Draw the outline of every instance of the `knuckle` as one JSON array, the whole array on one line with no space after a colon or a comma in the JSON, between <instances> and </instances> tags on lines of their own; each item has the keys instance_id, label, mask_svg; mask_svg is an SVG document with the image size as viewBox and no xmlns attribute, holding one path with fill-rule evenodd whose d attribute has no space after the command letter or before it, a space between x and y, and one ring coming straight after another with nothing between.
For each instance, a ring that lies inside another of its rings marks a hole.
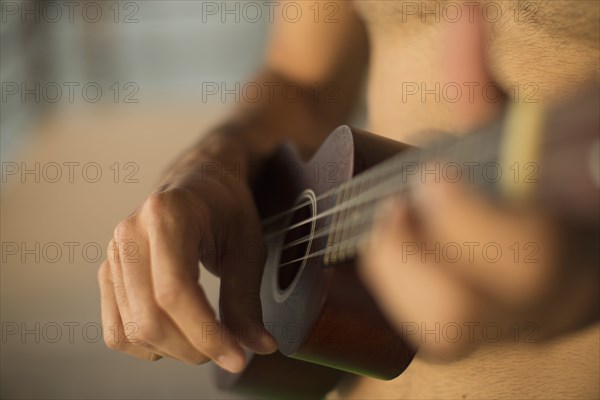
<instances>
[{"instance_id":1,"label":"knuckle","mask_svg":"<svg viewBox=\"0 0 600 400\"><path fill-rule=\"evenodd\" d=\"M135 225L132 219L128 218L118 223L113 232L113 240L110 245L111 245L115 242L119 243L127 240L131 240L135 230Z\"/></svg>"},{"instance_id":2,"label":"knuckle","mask_svg":"<svg viewBox=\"0 0 600 400\"><path fill-rule=\"evenodd\" d=\"M137 324L138 328L135 335L138 340L145 343L158 343L164 339L164 333L160 325L156 321L156 319L149 317L145 317Z\"/></svg>"},{"instance_id":3,"label":"knuckle","mask_svg":"<svg viewBox=\"0 0 600 400\"><path fill-rule=\"evenodd\" d=\"M153 194L149 196L144 205L144 210L148 216L154 218L158 218L166 210L168 206L165 197L164 192L159 192Z\"/></svg>"},{"instance_id":4,"label":"knuckle","mask_svg":"<svg viewBox=\"0 0 600 400\"><path fill-rule=\"evenodd\" d=\"M176 306L179 300L179 298L183 290L183 286L176 281L174 280L170 282L165 282L157 287L155 291L155 298L159 306L164 309L170 309Z\"/></svg>"},{"instance_id":5,"label":"knuckle","mask_svg":"<svg viewBox=\"0 0 600 400\"><path fill-rule=\"evenodd\" d=\"M168 190L163 191L152 194L146 201L143 208L146 216L148 217L151 222L163 222L165 217L178 210L180 210L187 200L187 194L184 189L177 188L173 188Z\"/></svg>"}]
</instances>

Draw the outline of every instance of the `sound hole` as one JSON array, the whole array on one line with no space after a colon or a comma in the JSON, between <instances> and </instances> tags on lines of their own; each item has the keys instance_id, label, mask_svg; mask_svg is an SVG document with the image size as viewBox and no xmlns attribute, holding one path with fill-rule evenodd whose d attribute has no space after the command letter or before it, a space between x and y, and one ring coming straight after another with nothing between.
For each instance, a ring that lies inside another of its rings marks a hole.
<instances>
[{"instance_id":1,"label":"sound hole","mask_svg":"<svg viewBox=\"0 0 600 400\"><path fill-rule=\"evenodd\" d=\"M293 215L288 226L290 229L286 234L280 260L280 266L278 270L278 286L280 291L284 291L291 285L301 268L305 260L305 256L310 244L309 236L311 235L313 222L311 219L313 216L312 202L298 209ZM301 199L301 203L305 203L310 200L305 197ZM302 243L293 243L297 241Z\"/></svg>"}]
</instances>

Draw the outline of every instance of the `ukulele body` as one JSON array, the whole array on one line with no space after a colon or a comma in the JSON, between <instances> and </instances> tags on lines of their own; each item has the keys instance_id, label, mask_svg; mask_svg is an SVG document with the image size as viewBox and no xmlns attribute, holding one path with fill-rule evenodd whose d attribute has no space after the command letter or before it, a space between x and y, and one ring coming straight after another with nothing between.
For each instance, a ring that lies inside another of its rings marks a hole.
<instances>
[{"instance_id":1,"label":"ukulele body","mask_svg":"<svg viewBox=\"0 0 600 400\"><path fill-rule=\"evenodd\" d=\"M397 176L402 173L405 161L430 159L442 154L447 159L478 166L468 180L504 206L541 214L555 222L566 239L564 259L576 264L597 266L600 213L598 205L600 145L598 134L600 127L600 91L593 85L572 99L545 109L536 105L518 104L510 108L496 121L462 138L428 148L421 154L412 151L398 158L403 163L386 171L386 165L358 178L353 177L400 152L408 150L408 146L346 126L339 127L329 136L310 161L303 163L290 148L284 148L266 165L254 191L261 215L269 221L264 230L270 252L263 274L261 297L265 325L278 341L280 353L269 356L254 356L245 371L237 375L221 374L222 387L236 389L251 376L255 377L252 392L262 396L264 392L279 397L323 398L341 376L340 370L390 380L399 375L410 363L413 353L387 323L358 277L353 258L341 244L345 237L352 237L352 231L339 234L336 228L341 220L355 218L357 211L368 213L368 208L352 208L356 193L347 193L345 182L352 179L351 191L366 192L362 182L374 180L371 189L389 185L388 194L399 192L391 179L377 181L377 175ZM505 172L503 179L490 179L484 172L489 163L504 167L507 172L515 165L540 167L534 181L515 179ZM298 210L290 215L284 211L291 208ZM336 196L328 196L333 188Z\"/></svg>"},{"instance_id":2,"label":"ukulele body","mask_svg":"<svg viewBox=\"0 0 600 400\"><path fill-rule=\"evenodd\" d=\"M264 231L269 251L261 288L263 319L265 326L277 340L280 352L270 356L253 356L246 370L239 374L220 373L219 386L232 390L239 390L255 394L280 396L321 397L335 386L343 371L384 379L394 379L408 366L414 354L383 316L357 274L353 254L333 258L339 261L326 262L325 252L331 255L337 251L333 235L326 234L335 213L326 214L341 199L326 194L368 168L408 148L406 145L347 126L342 126L333 131L311 159L304 164L291 148L284 146L267 164L255 192L261 194L256 200L262 217L267 218L294 207L296 211L287 215ZM285 250L285 246L295 242L302 242Z\"/></svg>"}]
</instances>

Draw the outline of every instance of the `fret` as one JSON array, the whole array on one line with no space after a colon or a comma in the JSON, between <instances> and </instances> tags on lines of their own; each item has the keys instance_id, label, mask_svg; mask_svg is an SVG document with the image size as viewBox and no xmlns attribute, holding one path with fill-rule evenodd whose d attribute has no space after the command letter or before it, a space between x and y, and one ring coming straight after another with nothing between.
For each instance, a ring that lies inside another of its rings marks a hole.
<instances>
[{"instance_id":1,"label":"fret","mask_svg":"<svg viewBox=\"0 0 600 400\"><path fill-rule=\"evenodd\" d=\"M357 247L371 229L377 205L382 199L395 195L404 190L416 180L420 182L423 176L421 170L427 161L431 160L456 162L462 168L460 162L475 162L484 163L495 159L497 146L492 146L491 152L489 143L496 143L499 139L499 129L495 128L489 129L481 134L459 139L452 137L445 140L437 141L433 145L423 149L415 149L391 158L345 182L335 190L337 199L328 236L325 260L326 265L339 262L355 255ZM406 179L406 169L408 165L416 165L418 170L414 177Z\"/></svg>"},{"instance_id":2,"label":"fret","mask_svg":"<svg viewBox=\"0 0 600 400\"><path fill-rule=\"evenodd\" d=\"M341 221L342 225L336 234L336 243L342 243L345 241L345 237L347 224L347 220L349 213L349 206L353 200L352 193L352 188L356 182L349 181L347 185L343 189L343 201L346 206L340 210L340 214L339 221ZM338 254L338 261L342 261L346 258L345 253L345 248L340 246L337 250Z\"/></svg>"},{"instance_id":3,"label":"fret","mask_svg":"<svg viewBox=\"0 0 600 400\"><path fill-rule=\"evenodd\" d=\"M345 228L346 236L342 235L346 239L353 238L357 233L360 227L359 223L360 223L361 210L365 207L361 204L355 204L350 207L349 214L348 223ZM361 193L362 193L365 188L364 184L369 182L358 181L357 184L353 185L351 193L351 198L354 199ZM353 257L355 254L355 247L348 247L344 252L344 257Z\"/></svg>"},{"instance_id":4,"label":"fret","mask_svg":"<svg viewBox=\"0 0 600 400\"><path fill-rule=\"evenodd\" d=\"M443 140L422 149L413 149L391 158L343 183L338 187L321 194L321 198L329 198L335 205L324 210L319 210L317 219L329 217L331 224L315 234L317 238L327 236L327 249L315 249L310 256L320 256L325 254L325 264L331 264L355 255L358 246L365 239L372 226L377 204L386 197L410 190L410 186L421 183L423 179L423 168L426 163L433 161L436 175L451 182L462 182L488 191L493 199L503 201L512 200L502 190L502 186L508 183L501 180L516 179L507 169L512 166L512 158L504 156L501 150L523 151L523 149L510 149L511 145L505 140L503 133L507 128L505 120L500 119L475 133L464 137L453 137ZM587 119L579 130L589 137L597 142L597 132L598 120L596 112L594 119ZM590 214L597 222L598 216L597 209L592 212L589 207L577 215L581 222L588 223L587 218ZM551 135L555 126L564 127L566 123L557 116L558 123L545 125L546 136ZM538 161L528 153L524 156L519 152L518 162L525 163ZM562 137L552 137L552 143L556 148L556 152L562 151ZM543 163L547 173L556 174L556 167L549 163ZM574 187L579 176L574 176L567 183ZM559 189L551 188L554 196L559 195ZM561 202L569 201L561 191ZM561 179L565 181L565 171L560 170ZM272 236L280 235L284 232L276 231ZM448 163L452 163L452 169L447 170ZM548 145L546 141L536 147ZM589 108L595 104L584 104ZM431 171L431 163L426 170ZM528 135L522 131L519 135ZM562 206L562 202L553 206ZM452 175L446 175L450 170Z\"/></svg>"},{"instance_id":5,"label":"fret","mask_svg":"<svg viewBox=\"0 0 600 400\"><path fill-rule=\"evenodd\" d=\"M337 199L335 208L340 208L340 210L334 212L332 218L332 222L330 226L330 233L327 245L327 251L325 259L325 264L332 264L340 261L339 243L341 243L340 223L343 223L342 215L343 207L347 200L347 188L350 182L345 182L337 189Z\"/></svg>"},{"instance_id":6,"label":"fret","mask_svg":"<svg viewBox=\"0 0 600 400\"><path fill-rule=\"evenodd\" d=\"M327 265L332 264L337 262L337 252L335 249L335 231L336 233L339 217L339 212L334 212L331 218L331 222L329 228L329 233L326 246L326 251L324 259L324 264ZM342 201L339 191L336 196L336 201L334 207L335 208L339 207Z\"/></svg>"}]
</instances>

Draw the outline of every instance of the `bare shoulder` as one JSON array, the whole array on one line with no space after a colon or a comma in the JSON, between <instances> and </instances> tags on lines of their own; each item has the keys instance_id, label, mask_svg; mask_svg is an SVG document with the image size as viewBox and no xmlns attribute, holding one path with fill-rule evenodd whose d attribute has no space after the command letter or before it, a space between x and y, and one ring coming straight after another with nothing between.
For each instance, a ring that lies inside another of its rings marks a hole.
<instances>
[{"instance_id":1,"label":"bare shoulder","mask_svg":"<svg viewBox=\"0 0 600 400\"><path fill-rule=\"evenodd\" d=\"M556 399L570 398L591 399L600 398L600 347L600 323L583 330L542 344L516 345L490 345L480 349L468 357L451 363L437 364L427 362L418 357L400 377L391 381L381 381L365 378L357 378L347 379L342 385L329 395L329 399L464 399L482 399L533 398Z\"/></svg>"},{"instance_id":2,"label":"bare shoulder","mask_svg":"<svg viewBox=\"0 0 600 400\"><path fill-rule=\"evenodd\" d=\"M410 41L410 37L427 36L426 31L436 31L440 24L455 22L459 19L472 18L475 14L483 21L486 28L488 69L493 78L509 95L526 85L540 93L535 98L546 99L568 96L581 82L598 82L598 59L600 55L600 8L598 0L483 0L466 2L451 0L353 0L353 6L366 23L373 43L383 42L400 43Z\"/></svg>"},{"instance_id":3,"label":"bare shoulder","mask_svg":"<svg viewBox=\"0 0 600 400\"><path fill-rule=\"evenodd\" d=\"M597 0L483 0L466 2L451 0L352 0L352 4L356 11L368 22L379 26L392 25L399 27L404 23L420 22L426 24L431 24L441 22L453 22L465 16L472 19L474 13L479 13L487 22L494 23L502 22L504 26L511 23L515 26L523 28L531 27L535 29L551 31L555 36L566 36L588 41L597 42L599 34L597 29L599 8Z\"/></svg>"}]
</instances>

